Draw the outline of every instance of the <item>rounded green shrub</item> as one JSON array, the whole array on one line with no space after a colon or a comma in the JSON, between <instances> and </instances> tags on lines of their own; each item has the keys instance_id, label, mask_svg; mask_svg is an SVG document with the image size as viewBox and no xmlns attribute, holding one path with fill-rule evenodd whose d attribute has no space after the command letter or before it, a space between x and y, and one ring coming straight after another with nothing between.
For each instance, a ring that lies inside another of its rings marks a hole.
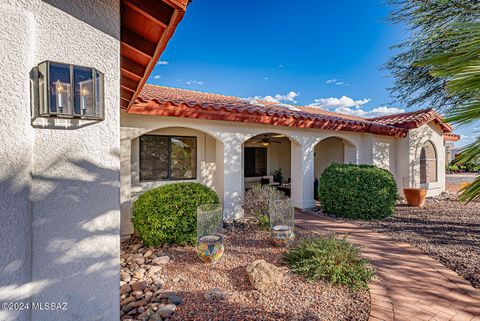
<instances>
[{"instance_id":1,"label":"rounded green shrub","mask_svg":"<svg viewBox=\"0 0 480 321\"><path fill-rule=\"evenodd\" d=\"M165 185L148 191L143 194L134 202L132 210L132 219L135 230L143 241L148 246L157 246L166 243L184 245L188 244L194 245L196 241L196 210L199 205L206 204L215 204L219 203L218 195L211 189L199 183L175 183Z\"/></svg>"},{"instance_id":2,"label":"rounded green shrub","mask_svg":"<svg viewBox=\"0 0 480 321\"><path fill-rule=\"evenodd\" d=\"M334 163L325 169L320 178L318 190L319 198L324 212L347 218L356 219L379 219L387 217L393 214L395 207L395 203L397 196L397 188L395 180L393 176L389 171L370 165L363 165L341 164Z\"/></svg>"}]
</instances>

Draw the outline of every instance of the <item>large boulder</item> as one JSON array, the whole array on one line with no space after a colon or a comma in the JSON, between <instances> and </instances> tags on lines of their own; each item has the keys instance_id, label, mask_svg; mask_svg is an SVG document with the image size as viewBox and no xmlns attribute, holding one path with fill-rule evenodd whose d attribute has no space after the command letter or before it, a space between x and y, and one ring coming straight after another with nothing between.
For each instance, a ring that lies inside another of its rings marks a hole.
<instances>
[{"instance_id":1,"label":"large boulder","mask_svg":"<svg viewBox=\"0 0 480 321\"><path fill-rule=\"evenodd\" d=\"M276 286L281 285L285 277L284 269L276 266L261 259L262 260L257 260L249 264L246 269L250 283L251 283L254 289L261 290L267 289Z\"/></svg>"}]
</instances>

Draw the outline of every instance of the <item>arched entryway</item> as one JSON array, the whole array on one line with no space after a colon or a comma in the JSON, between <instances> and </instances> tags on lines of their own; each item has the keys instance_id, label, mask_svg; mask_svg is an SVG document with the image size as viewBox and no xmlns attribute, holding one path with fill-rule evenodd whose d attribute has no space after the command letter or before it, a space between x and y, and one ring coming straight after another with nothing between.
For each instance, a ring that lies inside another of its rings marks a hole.
<instances>
[{"instance_id":1,"label":"arched entryway","mask_svg":"<svg viewBox=\"0 0 480 321\"><path fill-rule=\"evenodd\" d=\"M247 190L255 184L266 184L274 186L285 193L288 197L292 195L291 189L292 173L291 148L292 140L285 135L277 133L262 133L251 138L244 142L243 147L243 162L244 190Z\"/></svg>"},{"instance_id":2,"label":"arched entryway","mask_svg":"<svg viewBox=\"0 0 480 321\"><path fill-rule=\"evenodd\" d=\"M435 147L431 141L426 141L423 145L420 152L420 183L423 184L437 182L438 180L437 176L438 172L437 159L437 153Z\"/></svg>"},{"instance_id":3,"label":"arched entryway","mask_svg":"<svg viewBox=\"0 0 480 321\"><path fill-rule=\"evenodd\" d=\"M317 199L317 184L324 170L330 165L335 162L338 163L353 164L357 164L357 149L355 145L349 141L339 137L328 137L317 143L314 148L314 168L315 186L314 191L315 195L315 199Z\"/></svg>"}]
</instances>

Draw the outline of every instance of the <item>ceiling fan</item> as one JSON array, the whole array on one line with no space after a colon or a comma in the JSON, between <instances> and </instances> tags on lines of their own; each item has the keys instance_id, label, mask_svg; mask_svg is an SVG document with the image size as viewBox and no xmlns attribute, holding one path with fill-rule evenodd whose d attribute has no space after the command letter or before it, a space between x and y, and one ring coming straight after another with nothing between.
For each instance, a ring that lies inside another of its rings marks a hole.
<instances>
[{"instance_id":1,"label":"ceiling fan","mask_svg":"<svg viewBox=\"0 0 480 321\"><path fill-rule=\"evenodd\" d=\"M270 145L272 143L282 143L278 141L274 141L270 139L267 135L263 135L265 136L259 141L254 143L259 143L266 147Z\"/></svg>"}]
</instances>

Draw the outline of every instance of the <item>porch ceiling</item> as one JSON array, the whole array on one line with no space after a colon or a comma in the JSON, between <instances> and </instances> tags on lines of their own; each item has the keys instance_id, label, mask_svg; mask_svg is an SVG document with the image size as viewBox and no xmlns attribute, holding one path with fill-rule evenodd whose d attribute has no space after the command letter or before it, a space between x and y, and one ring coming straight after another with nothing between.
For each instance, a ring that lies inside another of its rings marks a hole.
<instances>
[{"instance_id":1,"label":"porch ceiling","mask_svg":"<svg viewBox=\"0 0 480 321\"><path fill-rule=\"evenodd\" d=\"M120 58L121 73L120 84L121 108L128 109L136 99L174 32L176 27L183 17L189 0L122 0L121 5L121 35Z\"/></svg>"}]
</instances>

